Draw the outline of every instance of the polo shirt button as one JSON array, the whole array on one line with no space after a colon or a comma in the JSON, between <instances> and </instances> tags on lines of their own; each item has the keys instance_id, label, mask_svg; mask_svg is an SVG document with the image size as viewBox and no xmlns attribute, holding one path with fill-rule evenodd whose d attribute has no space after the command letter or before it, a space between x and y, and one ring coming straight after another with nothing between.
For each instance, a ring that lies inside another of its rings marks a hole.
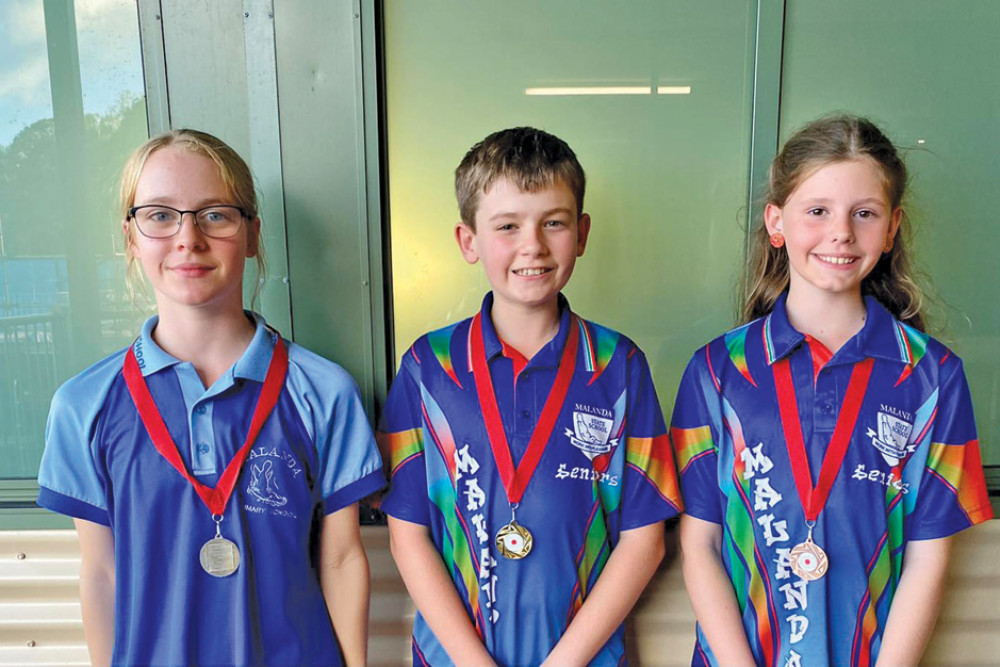
<instances>
[{"instance_id":1,"label":"polo shirt button","mask_svg":"<svg viewBox=\"0 0 1000 667\"><path fill-rule=\"evenodd\" d=\"M195 409L195 413L200 415L205 413L206 412L206 408L204 404L200 404L202 405L198 405Z\"/></svg>"},{"instance_id":2,"label":"polo shirt button","mask_svg":"<svg viewBox=\"0 0 1000 667\"><path fill-rule=\"evenodd\" d=\"M832 408L833 407L829 404L824 404L822 407L822 412L827 413L831 412Z\"/></svg>"},{"instance_id":3,"label":"polo shirt button","mask_svg":"<svg viewBox=\"0 0 1000 667\"><path fill-rule=\"evenodd\" d=\"M200 454L204 455L208 453L210 449L209 445L205 443L198 443L197 450Z\"/></svg>"},{"instance_id":4,"label":"polo shirt button","mask_svg":"<svg viewBox=\"0 0 1000 667\"><path fill-rule=\"evenodd\" d=\"M531 418L531 414L529 410L522 410L521 414L522 418L527 419Z\"/></svg>"}]
</instances>

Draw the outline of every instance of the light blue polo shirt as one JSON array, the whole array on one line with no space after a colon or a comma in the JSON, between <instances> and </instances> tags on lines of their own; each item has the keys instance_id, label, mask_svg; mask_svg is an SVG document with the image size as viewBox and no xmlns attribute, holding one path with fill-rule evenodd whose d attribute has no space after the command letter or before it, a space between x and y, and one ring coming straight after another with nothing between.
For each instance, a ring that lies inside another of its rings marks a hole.
<instances>
[{"instance_id":1,"label":"light blue polo shirt","mask_svg":"<svg viewBox=\"0 0 1000 667\"><path fill-rule=\"evenodd\" d=\"M226 578L210 577L199 565L199 550L216 532L208 509L185 479L156 451L143 425L123 379L124 350L107 357L65 383L53 397L40 472L38 504L59 513L109 526L115 538L116 586L114 664L199 664L338 665L341 660L315 567L319 523L324 515L346 507L383 486L381 463L355 382L342 368L288 341L289 365L284 387L246 460L221 524L222 535L238 545L242 560L238 571ZM204 387L194 367L167 354L151 339L158 317L147 320L134 346L143 376L187 467L204 484L214 487L229 461L244 442L277 337L260 316L248 313L257 329L243 356L209 388Z\"/></svg>"}]
</instances>

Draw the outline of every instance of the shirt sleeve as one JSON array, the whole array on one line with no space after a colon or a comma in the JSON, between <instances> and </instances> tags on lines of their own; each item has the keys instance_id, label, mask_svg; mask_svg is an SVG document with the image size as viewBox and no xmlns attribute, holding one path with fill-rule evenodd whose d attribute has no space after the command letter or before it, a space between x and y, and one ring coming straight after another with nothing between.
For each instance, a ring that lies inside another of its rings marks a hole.
<instances>
[{"instance_id":1,"label":"shirt sleeve","mask_svg":"<svg viewBox=\"0 0 1000 667\"><path fill-rule=\"evenodd\" d=\"M647 361L641 350L632 348L628 362L627 394L629 402L625 436L625 464L621 513L621 529L626 530L639 527L677 515L683 508L674 459L670 446L664 421Z\"/></svg>"},{"instance_id":2,"label":"shirt sleeve","mask_svg":"<svg viewBox=\"0 0 1000 667\"><path fill-rule=\"evenodd\" d=\"M390 389L378 431L379 444L390 459L390 487L382 501L381 509L391 516L418 524L429 525L430 518L424 445L423 426L419 380L419 363L411 348L404 356L400 369Z\"/></svg>"},{"instance_id":3,"label":"shirt sleeve","mask_svg":"<svg viewBox=\"0 0 1000 667\"><path fill-rule=\"evenodd\" d=\"M915 471L919 474L918 493L913 511L908 515L906 531L909 539L933 539L948 536L994 517L985 482L969 389L961 361L952 355L943 365L937 405L929 437L930 441L923 470Z\"/></svg>"},{"instance_id":4,"label":"shirt sleeve","mask_svg":"<svg viewBox=\"0 0 1000 667\"><path fill-rule=\"evenodd\" d=\"M723 513L718 480L718 448L716 443L722 427L719 411L719 392L706 362L709 348L706 346L695 353L684 372L678 391L671 422L670 438L680 475L680 482L686 513L697 518L719 524L723 524Z\"/></svg>"},{"instance_id":5,"label":"shirt sleeve","mask_svg":"<svg viewBox=\"0 0 1000 667\"><path fill-rule=\"evenodd\" d=\"M54 512L108 526L111 524L108 508L109 483L98 452L97 432L99 416L110 386L121 366L121 359L119 354L115 359L100 362L62 385L53 397L45 430L45 446L38 475L39 491L37 504Z\"/></svg>"},{"instance_id":6,"label":"shirt sleeve","mask_svg":"<svg viewBox=\"0 0 1000 667\"><path fill-rule=\"evenodd\" d=\"M381 460L357 385L352 377L341 367L299 346L289 345L290 360L289 373L286 383L290 384L292 395L311 430L317 453L318 466L317 487L322 501L324 514L330 514L350 505L379 490L384 486Z\"/></svg>"}]
</instances>

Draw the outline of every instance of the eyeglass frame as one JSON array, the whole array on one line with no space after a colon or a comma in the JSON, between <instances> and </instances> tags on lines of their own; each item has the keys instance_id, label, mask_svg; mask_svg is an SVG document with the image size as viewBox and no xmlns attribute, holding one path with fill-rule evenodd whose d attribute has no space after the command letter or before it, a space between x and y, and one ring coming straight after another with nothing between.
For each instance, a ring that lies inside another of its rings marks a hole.
<instances>
[{"instance_id":1,"label":"eyeglass frame","mask_svg":"<svg viewBox=\"0 0 1000 667\"><path fill-rule=\"evenodd\" d=\"M128 219L136 221L136 228L143 237L155 240L171 239L178 235L182 227L184 215L188 213L192 214L195 227L208 238L221 239L231 238L239 233L240 226L231 234L224 236L216 236L206 231L198 222L198 214L209 209L224 208L234 209L239 212L243 223L250 217L247 211L242 207L232 204L216 204L203 207L197 210L180 210L170 206L161 204L146 204L128 208ZM170 210L179 214L179 218L174 232L168 236L151 236L144 232L138 222L135 215L138 210L146 208L161 208Z\"/></svg>"}]
</instances>

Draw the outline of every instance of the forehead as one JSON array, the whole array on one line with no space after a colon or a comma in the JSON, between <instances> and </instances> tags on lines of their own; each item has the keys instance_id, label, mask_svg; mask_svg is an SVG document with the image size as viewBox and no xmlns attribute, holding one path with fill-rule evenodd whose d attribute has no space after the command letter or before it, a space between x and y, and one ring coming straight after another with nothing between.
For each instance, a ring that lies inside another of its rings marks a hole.
<instances>
[{"instance_id":1,"label":"forehead","mask_svg":"<svg viewBox=\"0 0 1000 667\"><path fill-rule=\"evenodd\" d=\"M870 159L853 159L817 165L805 172L789 198L799 199L826 198L838 196L863 197L888 199L888 184L881 168Z\"/></svg>"},{"instance_id":2,"label":"forehead","mask_svg":"<svg viewBox=\"0 0 1000 667\"><path fill-rule=\"evenodd\" d=\"M476 216L477 220L483 220L499 214L510 213L525 215L536 213L549 212L559 209L567 210L574 216L578 215L575 196L570 188L562 179L556 178L552 182L532 190L524 189L513 180L507 177L500 177L495 181L480 195Z\"/></svg>"},{"instance_id":3,"label":"forehead","mask_svg":"<svg viewBox=\"0 0 1000 667\"><path fill-rule=\"evenodd\" d=\"M174 146L169 146L156 150L148 156L139 176L136 187L135 201L139 203L150 200L200 203L209 200L217 202L229 200L230 194L218 166L210 157L194 151Z\"/></svg>"}]
</instances>

